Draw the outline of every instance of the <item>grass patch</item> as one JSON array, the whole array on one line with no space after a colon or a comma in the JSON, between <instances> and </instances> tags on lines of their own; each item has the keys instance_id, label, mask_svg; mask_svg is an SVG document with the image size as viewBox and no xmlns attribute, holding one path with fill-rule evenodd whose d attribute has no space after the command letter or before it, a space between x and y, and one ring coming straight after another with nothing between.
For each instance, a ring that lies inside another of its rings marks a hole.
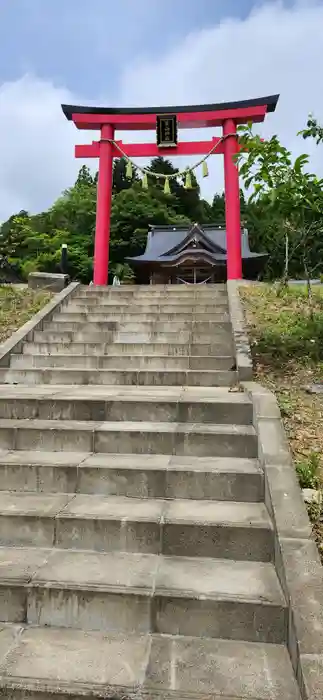
<instances>
[{"instance_id":1,"label":"grass patch","mask_svg":"<svg viewBox=\"0 0 323 700\"><path fill-rule=\"evenodd\" d=\"M319 474L320 464L320 457L317 453L313 452L306 460L300 461L296 465L296 469L299 480L300 485L302 489L318 489L320 486L320 478Z\"/></svg>"},{"instance_id":2,"label":"grass patch","mask_svg":"<svg viewBox=\"0 0 323 700\"><path fill-rule=\"evenodd\" d=\"M260 285L241 286L240 292L245 308L253 356L256 379L275 393L279 403L285 428L289 441L301 487L323 489L323 395L308 394L307 387L316 382L323 382L323 290L319 287L313 287L313 303L309 305L305 287L301 285L289 288L278 295L274 285ZM323 508L318 509L313 507L309 512L323 562Z\"/></svg>"},{"instance_id":3,"label":"grass patch","mask_svg":"<svg viewBox=\"0 0 323 700\"><path fill-rule=\"evenodd\" d=\"M257 352L264 360L267 356L271 364L279 367L281 363L296 360L305 365L323 362L323 293L321 288L314 288L312 305L310 305L304 287L298 286L284 290L278 295L274 286L262 285L251 287L242 287L242 294L247 306L248 318L251 329L253 343L256 347Z\"/></svg>"},{"instance_id":4,"label":"grass patch","mask_svg":"<svg viewBox=\"0 0 323 700\"><path fill-rule=\"evenodd\" d=\"M25 323L49 301L52 295L50 293L39 290L32 290L28 288L20 288L7 285L0 286L0 343L3 343L15 331Z\"/></svg>"}]
</instances>

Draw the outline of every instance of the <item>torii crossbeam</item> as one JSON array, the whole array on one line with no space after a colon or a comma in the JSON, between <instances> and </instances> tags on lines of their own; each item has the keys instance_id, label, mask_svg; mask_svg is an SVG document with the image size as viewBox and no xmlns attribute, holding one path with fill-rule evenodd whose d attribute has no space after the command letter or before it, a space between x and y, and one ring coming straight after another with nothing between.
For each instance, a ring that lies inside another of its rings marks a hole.
<instances>
[{"instance_id":1,"label":"torii crossbeam","mask_svg":"<svg viewBox=\"0 0 323 700\"><path fill-rule=\"evenodd\" d=\"M224 156L227 250L227 279L242 279L241 246L240 194L238 169L234 157L239 150L237 131L237 125L250 122L258 123L264 121L267 113L275 111L279 96L275 95L267 97L244 101L208 105L135 109L129 108L111 108L62 105L63 112L68 120L73 121L78 129L99 130L101 138L87 145L75 145L75 158L99 158L99 166L94 261L94 285L106 285L108 280L109 248L113 174L113 159L121 156L118 145L129 158L145 158L201 155L205 155L211 151ZM156 143L126 144L115 140L115 131L156 130L157 122L160 117L164 117L166 122L174 117L178 129L184 129L212 127L222 127L223 136L219 138L212 137L209 141L177 142L162 147Z\"/></svg>"}]
</instances>

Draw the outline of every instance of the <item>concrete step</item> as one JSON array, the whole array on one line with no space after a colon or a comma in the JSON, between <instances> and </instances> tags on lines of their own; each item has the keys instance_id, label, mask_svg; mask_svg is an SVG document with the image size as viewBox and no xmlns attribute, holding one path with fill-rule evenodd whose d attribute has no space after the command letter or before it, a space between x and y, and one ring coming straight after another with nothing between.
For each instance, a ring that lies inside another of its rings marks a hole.
<instances>
[{"instance_id":1,"label":"concrete step","mask_svg":"<svg viewBox=\"0 0 323 700\"><path fill-rule=\"evenodd\" d=\"M164 299L170 298L177 299L185 299L189 298L195 299L214 298L223 296L227 296L227 291L226 286L220 287L200 287L199 289L178 285L168 288L153 285L149 286L136 286L125 288L100 287L96 286L79 288L73 298L77 298L91 296L98 296L118 299L127 297L144 298L160 297Z\"/></svg>"},{"instance_id":2,"label":"concrete step","mask_svg":"<svg viewBox=\"0 0 323 700\"><path fill-rule=\"evenodd\" d=\"M105 315L114 317L122 315L137 315L141 317L147 314L156 317L160 316L191 319L193 317L198 316L207 317L212 316L216 317L222 314L228 314L228 304L219 306L217 305L179 305L149 304L141 305L132 303L130 304L105 304L93 302L89 304L85 302L81 304L71 301L61 309L63 314L76 314L80 315L89 314L97 314L101 316Z\"/></svg>"},{"instance_id":3,"label":"concrete step","mask_svg":"<svg viewBox=\"0 0 323 700\"><path fill-rule=\"evenodd\" d=\"M71 303L91 303L96 302L100 304L147 306L153 305L158 306L164 305L169 306L173 306L178 308L188 306L194 307L203 306L207 306L228 305L228 294L204 295L197 297L191 295L168 295L156 294L126 295L119 295L112 294L108 295L91 293L92 294L80 294L70 299Z\"/></svg>"},{"instance_id":4,"label":"concrete step","mask_svg":"<svg viewBox=\"0 0 323 700\"><path fill-rule=\"evenodd\" d=\"M132 370L126 371L115 369L99 370L83 368L76 369L60 368L51 368L49 361L47 369L34 368L14 369L0 369L0 384L15 384L28 385L43 384L66 385L107 385L116 386L127 385L150 386L184 386L229 387L236 384L237 376L235 371L225 370L179 370L152 369ZM26 362L28 365L28 359L26 355Z\"/></svg>"},{"instance_id":5,"label":"concrete step","mask_svg":"<svg viewBox=\"0 0 323 700\"><path fill-rule=\"evenodd\" d=\"M74 311L68 309L54 314L52 318L52 322L60 322L97 323L116 322L119 324L131 323L139 324L143 323L152 325L152 323L167 324L175 322L178 327L186 327L189 325L197 323L206 323L209 325L219 322L230 322L229 314L224 312L212 313L202 313L198 314L188 313L183 314L179 312L175 314L162 312L154 313L135 313L131 311L127 313L117 312L113 314L105 311L102 312L97 309L94 311L89 310L82 312Z\"/></svg>"},{"instance_id":6,"label":"concrete step","mask_svg":"<svg viewBox=\"0 0 323 700\"><path fill-rule=\"evenodd\" d=\"M167 344L202 345L213 346L217 344L227 347L232 347L233 342L232 333L226 332L213 326L212 331L204 331L195 329L186 331L173 329L171 332L163 332L153 328L150 330L119 330L114 333L112 343L141 344L149 344L162 343ZM85 328L81 337L87 337L92 334Z\"/></svg>"},{"instance_id":7,"label":"concrete step","mask_svg":"<svg viewBox=\"0 0 323 700\"><path fill-rule=\"evenodd\" d=\"M118 551L138 553L161 554L170 556L216 558L267 562L273 560L273 528L265 505L260 503L226 502L187 500L169 501L153 499L135 499L117 496L28 493L13 493L1 491L0 496L0 546L16 546L53 547L75 550L92 550L106 552Z\"/></svg>"},{"instance_id":8,"label":"concrete step","mask_svg":"<svg viewBox=\"0 0 323 700\"><path fill-rule=\"evenodd\" d=\"M107 422L31 420L0 419L0 450L23 450L72 451L112 453L160 454L205 457L231 457L254 458L258 457L257 437L253 426L219 425L192 423L139 422L111 421Z\"/></svg>"},{"instance_id":9,"label":"concrete step","mask_svg":"<svg viewBox=\"0 0 323 700\"><path fill-rule=\"evenodd\" d=\"M12 354L9 366L13 369L60 367L73 368L126 370L130 367L137 371L143 369L187 370L230 370L234 369L235 361L232 355L224 356L189 357L190 356L148 355L129 356L124 355L74 354L68 353L62 354L54 353L36 354Z\"/></svg>"},{"instance_id":10,"label":"concrete step","mask_svg":"<svg viewBox=\"0 0 323 700\"><path fill-rule=\"evenodd\" d=\"M228 311L226 285L200 289L164 287L79 288L69 303L25 343L21 354L13 354L10 368L0 368L0 623L0 694L13 700L30 697L41 700L122 697L163 700L247 700L247 695L256 700L300 700L285 647L288 637L288 607L274 567L275 551L273 524L264 502L264 475L258 460L258 438L253 425L253 409L248 397L237 390L232 331ZM142 680L137 683L138 662Z\"/></svg>"},{"instance_id":11,"label":"concrete step","mask_svg":"<svg viewBox=\"0 0 323 700\"><path fill-rule=\"evenodd\" d=\"M148 315L148 316L163 317L187 318L202 317L214 317L229 314L229 309L227 304L219 304L208 306L198 305L200 306L192 306L161 305L151 304L141 305L129 304L115 305L101 304L97 302L90 304L69 304L64 307L64 314L89 314L94 313L100 315L105 315L111 318L133 315L142 317Z\"/></svg>"},{"instance_id":12,"label":"concrete step","mask_svg":"<svg viewBox=\"0 0 323 700\"><path fill-rule=\"evenodd\" d=\"M126 297L106 296L99 295L99 296L72 297L68 303L77 306L87 306L91 307L104 305L111 308L113 307L117 309L122 306L127 308L131 307L146 308L157 308L166 307L167 310L180 309L191 311L193 309L200 309L205 308L212 310L218 307L223 307L228 308L228 296L224 295L213 297L194 298L184 297L178 297L146 296L142 297L130 296Z\"/></svg>"},{"instance_id":13,"label":"concrete step","mask_svg":"<svg viewBox=\"0 0 323 700\"><path fill-rule=\"evenodd\" d=\"M100 343L108 344L112 343L115 337L115 331L110 331L84 332L82 331L78 332L66 331L64 326L63 332L62 329L58 332L46 331L35 331L33 335L33 341L36 343L46 343L53 344L51 343L68 344L72 342L89 343L95 344Z\"/></svg>"},{"instance_id":14,"label":"concrete step","mask_svg":"<svg viewBox=\"0 0 323 700\"><path fill-rule=\"evenodd\" d=\"M96 324L83 324L71 324L67 323L61 324L47 324L44 332L48 333L47 338L61 339L63 342L68 340L75 341L87 341L125 343L151 343L182 344L186 345L191 344L202 344L213 345L217 343L221 343L227 346L232 346L232 333L214 326L206 330L194 328L184 329L177 329L173 325L171 330L166 332L153 325L145 328L131 327L124 325L117 330L105 329L100 327ZM40 338L39 332L35 332L34 337L36 341Z\"/></svg>"},{"instance_id":15,"label":"concrete step","mask_svg":"<svg viewBox=\"0 0 323 700\"><path fill-rule=\"evenodd\" d=\"M21 700L23 694L34 699L75 700L80 697L103 698L149 698L155 700L178 697L182 699L205 700L300 700L300 696L287 650L283 645L204 638L141 634L137 635L120 633L96 632L38 627L23 628L18 625L5 625L1 631L1 650L5 649L1 662L1 675L0 686L3 696L12 700Z\"/></svg>"},{"instance_id":16,"label":"concrete step","mask_svg":"<svg viewBox=\"0 0 323 700\"><path fill-rule=\"evenodd\" d=\"M213 304L178 304L174 303L170 304L156 303L153 299L150 304L148 301L141 304L135 302L127 304L122 301L120 303L96 300L88 299L90 300L81 300L71 301L68 305L64 307L64 313L72 311L80 313L89 312L94 310L98 313L106 312L108 314L133 313L143 314L146 313L171 313L180 314L184 313L193 314L199 314L204 313L211 314L217 312L228 312L228 303L224 301Z\"/></svg>"},{"instance_id":17,"label":"concrete step","mask_svg":"<svg viewBox=\"0 0 323 700\"><path fill-rule=\"evenodd\" d=\"M87 286L79 287L73 298L86 295L114 297L118 299L123 297L132 296L138 298L147 296L150 298L154 296L178 298L200 298L227 295L227 290L226 286L202 286L198 287L179 285L168 286L156 285L134 286L121 287L117 288L109 287Z\"/></svg>"},{"instance_id":18,"label":"concrete step","mask_svg":"<svg viewBox=\"0 0 323 700\"><path fill-rule=\"evenodd\" d=\"M225 283L222 284L202 285L198 286L194 285L174 285L170 284L164 285L124 285L116 287L112 286L96 285L83 285L78 287L77 291L77 295L83 292L109 294L107 295L114 294L118 296L126 294L134 294L139 295L148 293L149 295L158 294L171 294L175 296L182 294L191 294L199 296L205 294L214 294L218 292L222 292L227 293L227 287Z\"/></svg>"},{"instance_id":19,"label":"concrete step","mask_svg":"<svg viewBox=\"0 0 323 700\"><path fill-rule=\"evenodd\" d=\"M123 285L118 287L98 285L82 285L77 288L76 296L84 293L95 294L100 294L121 296L126 295L134 295L139 296L147 294L151 296L155 294L164 295L172 295L176 297L180 295L191 295L196 296L209 295L219 293L227 293L227 289L226 284L205 285L196 286L190 285Z\"/></svg>"},{"instance_id":20,"label":"concrete step","mask_svg":"<svg viewBox=\"0 0 323 700\"><path fill-rule=\"evenodd\" d=\"M113 331L148 334L152 332L165 334L183 332L189 332L197 335L207 333L210 338L222 333L231 334L231 323L223 321L212 322L208 321L204 322L178 321L169 322L149 321L142 320L138 321L107 321L96 321L88 320L72 321L62 316L59 321L48 321L44 322L44 330L50 330L55 332L59 332L64 330L71 331L75 331L86 330L86 332L109 331Z\"/></svg>"},{"instance_id":21,"label":"concrete step","mask_svg":"<svg viewBox=\"0 0 323 700\"><path fill-rule=\"evenodd\" d=\"M263 472L256 459L213 457L189 457L143 454L100 454L68 452L21 451L0 451L0 489L16 492L65 493L76 493L124 496L135 499L139 498L184 499L251 502L264 501L264 479Z\"/></svg>"},{"instance_id":22,"label":"concrete step","mask_svg":"<svg viewBox=\"0 0 323 700\"><path fill-rule=\"evenodd\" d=\"M219 334L201 334L184 331L179 332L175 331L168 333L162 333L154 331L148 333L138 332L92 331L87 328L79 331L65 331L65 323L63 332L61 325L59 331L34 331L34 342L61 343L75 342L96 343L110 343L126 345L135 345L138 347L145 345L157 345L162 344L166 347L169 345L183 346L186 353L188 347L199 345L209 346L211 350L210 354L214 354L214 347L223 354L223 348L232 347L232 335L223 333ZM200 354L209 354L206 347Z\"/></svg>"},{"instance_id":23,"label":"concrete step","mask_svg":"<svg viewBox=\"0 0 323 700\"><path fill-rule=\"evenodd\" d=\"M55 333L66 332L66 331L75 333L85 330L88 334L112 331L112 332L116 331L119 326L118 321L90 322L75 322L67 320L60 321L56 320L57 321L45 321L43 325L43 329Z\"/></svg>"},{"instance_id":24,"label":"concrete step","mask_svg":"<svg viewBox=\"0 0 323 700\"><path fill-rule=\"evenodd\" d=\"M4 385L0 387L0 419L23 419L100 421L160 421L221 424L251 425L253 418L253 406L245 393L232 392L222 388L213 388L208 396L205 386L201 389L184 390L180 387L169 388L159 387L147 388L128 386L120 389L112 387L76 387L56 388L46 387L46 394L43 387L26 387L22 393L20 387Z\"/></svg>"},{"instance_id":25,"label":"concrete step","mask_svg":"<svg viewBox=\"0 0 323 700\"><path fill-rule=\"evenodd\" d=\"M207 333L210 335L226 334L230 335L232 332L231 322L229 320L225 321L219 320L213 322L209 320L205 321L182 321L162 322L157 319L154 321L149 321L141 320L137 322L132 320L123 322L120 318L118 322L118 331L122 330L148 332L151 330L155 332L166 333L164 334L175 332L189 330L194 334Z\"/></svg>"},{"instance_id":26,"label":"concrete step","mask_svg":"<svg viewBox=\"0 0 323 700\"><path fill-rule=\"evenodd\" d=\"M100 343L90 342L86 343L78 342L53 343L39 342L26 342L23 346L23 353L29 355L44 354L51 355L55 354L90 355L112 355L120 357L122 355L133 358L134 356L139 357L147 355L151 356L182 357L191 357L202 356L203 362L208 361L207 358L217 359L221 357L233 356L233 349L225 344L218 343L217 345L207 346L176 344L155 343L157 344L145 343L140 344L138 343L129 344L115 343Z\"/></svg>"},{"instance_id":27,"label":"concrete step","mask_svg":"<svg viewBox=\"0 0 323 700\"><path fill-rule=\"evenodd\" d=\"M64 323L76 323L84 325L88 323L99 325L97 324L115 323L117 328L121 326L135 325L141 327L142 323L147 328L158 324L158 329L166 325L165 331L170 330L170 325L175 324L176 328L181 329L190 328L192 325L199 324L207 325L207 327L220 324L230 324L230 318L228 313L208 314L200 314L196 315L190 314L166 314L148 313L136 314L131 312L126 314L94 313L90 311L86 313L76 313L70 312L54 314L51 323L57 323L61 321Z\"/></svg>"},{"instance_id":28,"label":"concrete step","mask_svg":"<svg viewBox=\"0 0 323 700\"><path fill-rule=\"evenodd\" d=\"M89 296L74 297L69 302L78 305L93 305L124 306L130 307L135 306L148 308L149 306L168 307L172 310L188 307L192 309L203 307L212 307L214 311L215 308L224 306L228 309L228 296L226 295L204 297L196 298L187 296L177 297L165 297L160 295L156 296L145 295L140 297L123 295L122 297L97 295L91 295Z\"/></svg>"},{"instance_id":29,"label":"concrete step","mask_svg":"<svg viewBox=\"0 0 323 700\"><path fill-rule=\"evenodd\" d=\"M196 558L114 552L110 553L36 548L0 547L0 621L5 622L21 622L35 625L88 630L170 634L189 636L211 637L280 644L286 642L288 614L286 603L274 567L271 563L222 559Z\"/></svg>"},{"instance_id":30,"label":"concrete step","mask_svg":"<svg viewBox=\"0 0 323 700\"><path fill-rule=\"evenodd\" d=\"M25 342L23 346L23 353L28 355L39 354L58 354L89 355L119 355L135 356L147 355L168 356L201 356L206 357L227 356L233 354L232 343L228 344L219 341L210 345L195 345L175 343L174 344L158 343L115 343L70 341L60 342L43 342ZM43 336L40 332L39 336L42 340Z\"/></svg>"}]
</instances>

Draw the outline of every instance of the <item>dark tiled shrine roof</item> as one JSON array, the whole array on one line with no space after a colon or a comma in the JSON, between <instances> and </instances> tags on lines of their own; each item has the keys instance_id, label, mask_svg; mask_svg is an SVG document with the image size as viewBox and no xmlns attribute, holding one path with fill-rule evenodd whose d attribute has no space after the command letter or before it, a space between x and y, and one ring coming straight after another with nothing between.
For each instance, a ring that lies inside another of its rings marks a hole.
<instances>
[{"instance_id":1,"label":"dark tiled shrine roof","mask_svg":"<svg viewBox=\"0 0 323 700\"><path fill-rule=\"evenodd\" d=\"M155 226L148 232L146 248L143 254L129 259L130 262L147 263L157 262L161 263L174 262L186 251L191 255L200 254L202 249L211 258L219 262L226 262L227 254L226 231L224 227L219 227L211 224L201 226L195 224L192 226ZM242 259L261 258L267 257L264 254L254 253L250 251L248 236L248 232L245 228L241 233L242 237ZM196 235L196 247L194 247L192 241Z\"/></svg>"}]
</instances>

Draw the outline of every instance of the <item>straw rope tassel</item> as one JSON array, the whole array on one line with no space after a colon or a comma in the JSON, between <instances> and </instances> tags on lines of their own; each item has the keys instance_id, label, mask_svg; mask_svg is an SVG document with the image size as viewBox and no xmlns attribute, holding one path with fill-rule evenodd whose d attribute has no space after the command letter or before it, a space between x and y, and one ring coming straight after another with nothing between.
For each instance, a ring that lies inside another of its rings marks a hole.
<instances>
[{"instance_id":1,"label":"straw rope tassel","mask_svg":"<svg viewBox=\"0 0 323 700\"><path fill-rule=\"evenodd\" d=\"M167 175L165 179L164 192L165 194L169 194L171 193L170 186L169 178Z\"/></svg>"},{"instance_id":2,"label":"straw rope tassel","mask_svg":"<svg viewBox=\"0 0 323 700\"><path fill-rule=\"evenodd\" d=\"M148 178L147 173L145 173L143 174L142 183L142 189L144 190L148 190Z\"/></svg>"},{"instance_id":3,"label":"straw rope tassel","mask_svg":"<svg viewBox=\"0 0 323 700\"><path fill-rule=\"evenodd\" d=\"M132 179L133 173L132 164L130 160L127 161L126 171L126 175L127 179Z\"/></svg>"},{"instance_id":4,"label":"straw rope tassel","mask_svg":"<svg viewBox=\"0 0 323 700\"><path fill-rule=\"evenodd\" d=\"M189 169L187 172L186 170L185 186L184 184L185 189L192 189L192 181L191 172Z\"/></svg>"},{"instance_id":5,"label":"straw rope tassel","mask_svg":"<svg viewBox=\"0 0 323 700\"><path fill-rule=\"evenodd\" d=\"M203 178L208 177L209 173L207 161L205 160L204 159L202 166L202 172Z\"/></svg>"}]
</instances>

